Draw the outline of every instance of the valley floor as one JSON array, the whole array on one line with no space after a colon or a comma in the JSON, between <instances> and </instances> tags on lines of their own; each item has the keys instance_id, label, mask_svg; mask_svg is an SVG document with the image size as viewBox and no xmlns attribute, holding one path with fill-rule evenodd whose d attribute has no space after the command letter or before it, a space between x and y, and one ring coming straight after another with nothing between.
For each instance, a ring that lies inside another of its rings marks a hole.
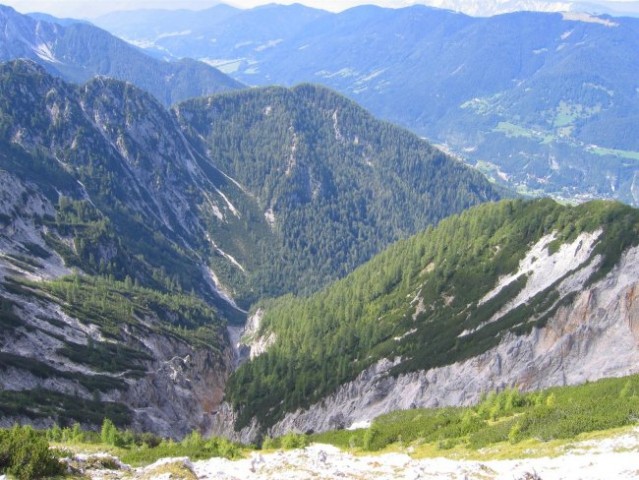
<instances>
[{"instance_id":1,"label":"valley floor","mask_svg":"<svg viewBox=\"0 0 639 480\"><path fill-rule=\"evenodd\" d=\"M363 456L349 454L329 445L315 444L303 449L265 453L253 452L247 458L237 461L215 458L191 463L188 459L164 459L150 466L129 471L99 471L87 472L93 479L144 478L170 478L232 480L266 479L289 480L316 479L411 479L465 479L542 480L575 479L624 479L639 478L639 427L605 438L601 438L565 444L555 449L556 456L507 460L456 460L448 458L433 458L415 459L405 453L390 453ZM495 452L485 452L487 456L493 456ZM534 455L535 451L523 451Z\"/></svg>"}]
</instances>

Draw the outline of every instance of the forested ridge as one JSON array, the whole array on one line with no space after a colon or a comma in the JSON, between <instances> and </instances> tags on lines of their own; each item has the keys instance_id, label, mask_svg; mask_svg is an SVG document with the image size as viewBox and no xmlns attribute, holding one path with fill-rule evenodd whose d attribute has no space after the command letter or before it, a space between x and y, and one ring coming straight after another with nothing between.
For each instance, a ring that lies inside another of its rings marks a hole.
<instances>
[{"instance_id":1,"label":"forested ridge","mask_svg":"<svg viewBox=\"0 0 639 480\"><path fill-rule=\"evenodd\" d=\"M604 256L595 278L605 276L627 246L636 244L639 230L639 212L619 203L593 202L576 207L562 206L551 200L524 201L516 200L482 205L448 218L407 240L399 241L345 278L307 298L289 296L263 303L264 315L259 333L265 337L273 333L276 339L267 352L241 366L230 379L227 395L240 414L236 427L244 427L254 416L265 426L271 426L287 412L316 402L381 358L403 358L393 370L393 374L427 369L448 364L477 355L496 345L507 332L521 334L536 326L542 326L557 307L558 296L552 291L544 291L498 320L480 328L502 306L525 286L527 279L523 275L486 303L478 302L495 284L499 277L514 271L530 246L546 234L556 231L556 239L547 246L554 251L564 242L574 239L580 232L604 229L594 252Z\"/></svg>"},{"instance_id":2,"label":"forested ridge","mask_svg":"<svg viewBox=\"0 0 639 480\"><path fill-rule=\"evenodd\" d=\"M376 119L354 103L325 88L312 85L301 85L292 89L274 88L255 89L185 102L176 107L176 114L194 140L202 139L212 163L238 181L254 196L267 216L271 216L272 227L281 240L255 281L271 296L290 292L309 293L346 274L394 241L406 237L447 216L480 202L497 199L500 195L483 177L407 131Z\"/></svg>"}]
</instances>

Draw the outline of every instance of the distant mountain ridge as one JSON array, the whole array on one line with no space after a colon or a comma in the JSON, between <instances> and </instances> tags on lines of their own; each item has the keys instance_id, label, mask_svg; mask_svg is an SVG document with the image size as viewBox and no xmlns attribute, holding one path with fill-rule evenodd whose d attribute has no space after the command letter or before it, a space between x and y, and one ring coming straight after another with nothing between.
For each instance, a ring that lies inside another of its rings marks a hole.
<instances>
[{"instance_id":1,"label":"distant mountain ridge","mask_svg":"<svg viewBox=\"0 0 639 480\"><path fill-rule=\"evenodd\" d=\"M247 84L261 85L318 82L342 92L381 117L407 127L479 167L492 178L528 194L550 194L573 201L594 198L615 198L634 205L639 204L639 150L635 132L639 109L637 86L639 19L592 15L580 12L552 13L521 12L478 19L450 11L418 5L395 10L366 5L335 14L297 7L271 6L252 10L226 12L220 21L192 34L185 29L178 35L144 37L148 47L164 54L206 59ZM263 27L266 19L277 15L290 24L304 26L280 31ZM251 25L260 26L260 34L253 38ZM228 24L244 28L222 28Z\"/></svg>"},{"instance_id":2,"label":"distant mountain ridge","mask_svg":"<svg viewBox=\"0 0 639 480\"><path fill-rule=\"evenodd\" d=\"M296 4L286 6L274 4L265 5L248 10L243 10L224 4L220 4L201 11L177 10L148 10L116 12L102 16L94 20L97 25L134 44L147 49L157 55L173 58L190 57L218 65L227 73L234 71L233 59L249 56L252 51L263 52L274 47L280 42L302 32L306 26L319 19L331 14L325 11L311 8Z\"/></svg>"},{"instance_id":3,"label":"distant mountain ridge","mask_svg":"<svg viewBox=\"0 0 639 480\"><path fill-rule=\"evenodd\" d=\"M13 8L0 6L0 61L5 61L20 58L26 58L41 64L51 73L69 81L84 83L97 74L131 82L152 94L164 104L169 105L185 99L244 87L241 84L208 65L188 59L166 62L150 57L142 51L90 24L82 22L60 21L53 23L17 13Z\"/></svg>"}]
</instances>

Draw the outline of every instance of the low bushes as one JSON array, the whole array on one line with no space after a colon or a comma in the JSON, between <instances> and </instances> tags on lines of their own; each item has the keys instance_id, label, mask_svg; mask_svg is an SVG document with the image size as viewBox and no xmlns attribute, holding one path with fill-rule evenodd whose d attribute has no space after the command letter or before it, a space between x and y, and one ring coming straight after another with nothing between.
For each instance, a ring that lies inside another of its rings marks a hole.
<instances>
[{"instance_id":1,"label":"low bushes","mask_svg":"<svg viewBox=\"0 0 639 480\"><path fill-rule=\"evenodd\" d=\"M21 480L25 480L57 476L64 474L65 468L58 458L58 452L50 449L46 437L40 432L35 431L31 426L16 426L6 430L0 430L0 472L14 476Z\"/></svg>"}]
</instances>

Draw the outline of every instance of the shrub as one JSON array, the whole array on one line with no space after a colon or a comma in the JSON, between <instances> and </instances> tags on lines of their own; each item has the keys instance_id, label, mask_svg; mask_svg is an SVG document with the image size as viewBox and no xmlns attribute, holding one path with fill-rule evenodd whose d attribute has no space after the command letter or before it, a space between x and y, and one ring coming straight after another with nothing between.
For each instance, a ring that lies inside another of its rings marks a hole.
<instances>
[{"instance_id":1,"label":"shrub","mask_svg":"<svg viewBox=\"0 0 639 480\"><path fill-rule=\"evenodd\" d=\"M59 462L56 452L50 449L46 438L29 426L21 427L16 425L11 430L0 430L0 472L12 475L21 480L25 480L49 477L63 474L65 470L63 465Z\"/></svg>"},{"instance_id":2,"label":"shrub","mask_svg":"<svg viewBox=\"0 0 639 480\"><path fill-rule=\"evenodd\" d=\"M278 448L278 442L274 439L270 437L265 437L262 443L262 449L265 450L270 450Z\"/></svg>"},{"instance_id":3,"label":"shrub","mask_svg":"<svg viewBox=\"0 0 639 480\"><path fill-rule=\"evenodd\" d=\"M289 449L302 448L307 446L308 442L306 435L297 434L290 432L281 437L281 447L284 449Z\"/></svg>"},{"instance_id":4,"label":"shrub","mask_svg":"<svg viewBox=\"0 0 639 480\"><path fill-rule=\"evenodd\" d=\"M375 443L376 438L378 433L377 429L375 425L371 425L365 432L363 438L363 446L364 450L372 451L377 449Z\"/></svg>"},{"instance_id":5,"label":"shrub","mask_svg":"<svg viewBox=\"0 0 639 480\"><path fill-rule=\"evenodd\" d=\"M520 440L521 432L521 424L519 423L515 423L511 428L508 435L508 439L511 444L515 444L516 443Z\"/></svg>"},{"instance_id":6,"label":"shrub","mask_svg":"<svg viewBox=\"0 0 639 480\"><path fill-rule=\"evenodd\" d=\"M113 423L110 419L105 418L102 425L101 432L101 439L102 443L113 446L117 446L120 444L119 439L119 433L117 429Z\"/></svg>"}]
</instances>

